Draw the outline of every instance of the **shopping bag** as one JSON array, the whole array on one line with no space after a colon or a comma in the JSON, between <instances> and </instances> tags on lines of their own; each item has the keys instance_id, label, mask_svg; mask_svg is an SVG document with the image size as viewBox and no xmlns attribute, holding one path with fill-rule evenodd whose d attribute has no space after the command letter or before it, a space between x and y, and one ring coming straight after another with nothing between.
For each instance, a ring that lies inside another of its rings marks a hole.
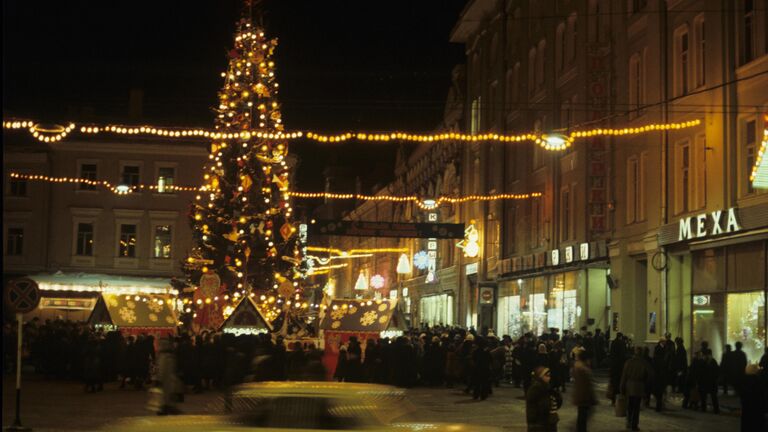
<instances>
[{"instance_id":1,"label":"shopping bag","mask_svg":"<svg viewBox=\"0 0 768 432\"><path fill-rule=\"evenodd\" d=\"M620 417L625 417L627 413L627 400L626 396L622 395L618 395L614 408L615 412L615 416Z\"/></svg>"}]
</instances>

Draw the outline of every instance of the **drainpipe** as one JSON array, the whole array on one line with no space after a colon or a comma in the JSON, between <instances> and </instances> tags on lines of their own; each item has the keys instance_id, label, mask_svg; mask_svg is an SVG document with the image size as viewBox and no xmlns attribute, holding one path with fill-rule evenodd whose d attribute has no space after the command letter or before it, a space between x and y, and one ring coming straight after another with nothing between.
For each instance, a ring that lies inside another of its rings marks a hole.
<instances>
[{"instance_id":1,"label":"drainpipe","mask_svg":"<svg viewBox=\"0 0 768 432\"><path fill-rule=\"evenodd\" d=\"M668 123L669 119L669 90L668 69L669 65L668 38L668 28L667 1L662 1L660 7L660 19L661 35L660 40L661 68L660 66L662 89L662 109L663 123ZM661 221L660 226L666 225L668 221L668 217L669 195L668 191L669 177L669 136L668 131L664 131L662 136L661 155L662 170L661 187ZM663 332L668 332L669 319L668 314L668 273L666 264L661 271L661 315L663 319ZM660 246L660 251L663 256L666 252L664 246Z\"/></svg>"}]
</instances>

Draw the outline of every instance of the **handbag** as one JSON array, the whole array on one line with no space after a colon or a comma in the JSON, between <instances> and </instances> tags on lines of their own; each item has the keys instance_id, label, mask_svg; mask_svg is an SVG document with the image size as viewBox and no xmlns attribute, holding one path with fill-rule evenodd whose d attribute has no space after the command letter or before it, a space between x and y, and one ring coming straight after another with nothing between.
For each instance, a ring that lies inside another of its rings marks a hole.
<instances>
[{"instance_id":1,"label":"handbag","mask_svg":"<svg viewBox=\"0 0 768 432\"><path fill-rule=\"evenodd\" d=\"M615 416L620 417L626 417L627 413L627 399L625 395L618 395L614 408Z\"/></svg>"},{"instance_id":2,"label":"handbag","mask_svg":"<svg viewBox=\"0 0 768 432\"><path fill-rule=\"evenodd\" d=\"M615 395L615 390L612 384L610 383L609 382L606 392L606 398L612 400L614 399Z\"/></svg>"}]
</instances>

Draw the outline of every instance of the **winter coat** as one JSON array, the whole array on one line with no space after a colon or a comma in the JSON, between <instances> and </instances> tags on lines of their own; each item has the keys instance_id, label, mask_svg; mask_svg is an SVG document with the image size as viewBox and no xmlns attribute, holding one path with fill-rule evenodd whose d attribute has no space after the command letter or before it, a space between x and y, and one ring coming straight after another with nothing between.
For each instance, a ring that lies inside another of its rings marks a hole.
<instances>
[{"instance_id":1,"label":"winter coat","mask_svg":"<svg viewBox=\"0 0 768 432\"><path fill-rule=\"evenodd\" d=\"M529 431L552 431L556 430L559 419L557 411L562 402L562 400L557 393L549 389L549 386L538 378L533 380L531 387L526 391L526 418Z\"/></svg>"},{"instance_id":2,"label":"winter coat","mask_svg":"<svg viewBox=\"0 0 768 432\"><path fill-rule=\"evenodd\" d=\"M646 360L641 357L636 355L625 363L620 383L620 390L621 394L631 397L645 397L647 390L647 384L651 381L652 373Z\"/></svg>"},{"instance_id":3,"label":"winter coat","mask_svg":"<svg viewBox=\"0 0 768 432\"><path fill-rule=\"evenodd\" d=\"M578 360L574 365L572 373L574 380L572 395L573 404L580 407L597 405L597 400L595 395L591 369L584 363Z\"/></svg>"}]
</instances>

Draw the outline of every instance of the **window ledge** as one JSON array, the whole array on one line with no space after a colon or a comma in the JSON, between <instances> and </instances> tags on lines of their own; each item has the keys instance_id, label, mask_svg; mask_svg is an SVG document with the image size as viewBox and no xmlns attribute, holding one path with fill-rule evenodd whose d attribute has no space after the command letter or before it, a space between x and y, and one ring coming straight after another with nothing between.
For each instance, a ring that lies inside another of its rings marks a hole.
<instances>
[{"instance_id":1,"label":"window ledge","mask_svg":"<svg viewBox=\"0 0 768 432\"><path fill-rule=\"evenodd\" d=\"M115 257L114 262L114 266L117 268L134 268L134 269L138 268L138 264L139 262L138 258L132 257L134 258L120 257Z\"/></svg>"},{"instance_id":2,"label":"window ledge","mask_svg":"<svg viewBox=\"0 0 768 432\"><path fill-rule=\"evenodd\" d=\"M70 261L70 265L78 267L95 267L95 256L88 256L72 254Z\"/></svg>"}]
</instances>

